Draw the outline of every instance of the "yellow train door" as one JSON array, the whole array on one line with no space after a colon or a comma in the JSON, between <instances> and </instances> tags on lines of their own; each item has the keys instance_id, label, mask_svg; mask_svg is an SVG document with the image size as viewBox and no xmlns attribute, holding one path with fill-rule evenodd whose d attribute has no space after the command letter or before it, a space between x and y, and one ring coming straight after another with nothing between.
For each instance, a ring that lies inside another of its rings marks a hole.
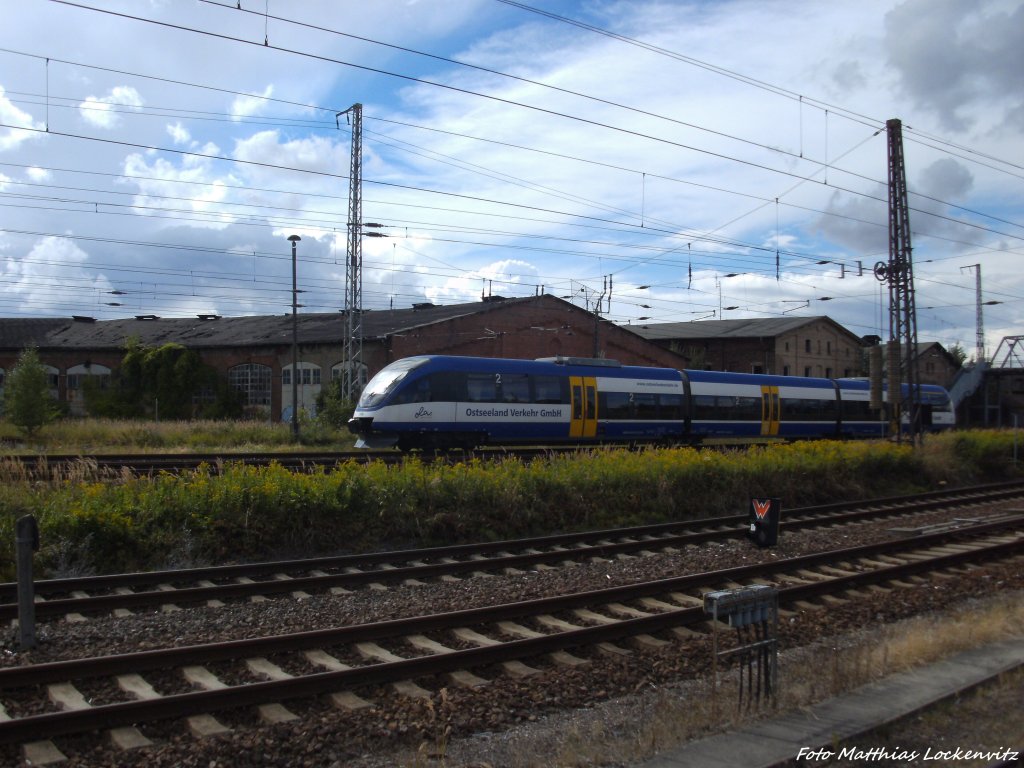
<instances>
[{"instance_id":1,"label":"yellow train door","mask_svg":"<svg viewBox=\"0 0 1024 768\"><path fill-rule=\"evenodd\" d=\"M573 438L591 438L596 436L597 420L597 402L596 377L586 377L570 376L571 405L571 420L569 436Z\"/></svg>"},{"instance_id":2,"label":"yellow train door","mask_svg":"<svg viewBox=\"0 0 1024 768\"><path fill-rule=\"evenodd\" d=\"M780 414L780 406L779 389L777 386L761 385L762 397L762 415L761 436L775 436L779 434Z\"/></svg>"}]
</instances>

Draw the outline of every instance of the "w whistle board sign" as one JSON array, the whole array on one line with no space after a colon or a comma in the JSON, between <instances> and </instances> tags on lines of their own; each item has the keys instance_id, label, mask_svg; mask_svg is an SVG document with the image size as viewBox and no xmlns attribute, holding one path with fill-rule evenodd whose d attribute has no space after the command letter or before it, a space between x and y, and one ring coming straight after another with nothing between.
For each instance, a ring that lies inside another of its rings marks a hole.
<instances>
[{"instance_id":1,"label":"w whistle board sign","mask_svg":"<svg viewBox=\"0 0 1024 768\"><path fill-rule=\"evenodd\" d=\"M749 510L749 538L760 547L767 547L776 545L778 541L779 524L781 512L781 500L777 498L751 498Z\"/></svg>"}]
</instances>

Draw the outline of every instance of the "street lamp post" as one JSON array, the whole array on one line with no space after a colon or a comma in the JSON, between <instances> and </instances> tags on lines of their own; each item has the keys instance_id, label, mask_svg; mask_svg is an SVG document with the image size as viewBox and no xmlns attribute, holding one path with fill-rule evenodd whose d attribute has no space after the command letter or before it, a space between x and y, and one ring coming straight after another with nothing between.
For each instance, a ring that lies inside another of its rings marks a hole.
<instances>
[{"instance_id":1,"label":"street lamp post","mask_svg":"<svg viewBox=\"0 0 1024 768\"><path fill-rule=\"evenodd\" d=\"M298 371L297 296L297 262L296 243L302 239L297 235L292 235L287 238L291 242L292 270L292 375L292 411L291 422L293 439L298 442L299 434L298 405Z\"/></svg>"}]
</instances>

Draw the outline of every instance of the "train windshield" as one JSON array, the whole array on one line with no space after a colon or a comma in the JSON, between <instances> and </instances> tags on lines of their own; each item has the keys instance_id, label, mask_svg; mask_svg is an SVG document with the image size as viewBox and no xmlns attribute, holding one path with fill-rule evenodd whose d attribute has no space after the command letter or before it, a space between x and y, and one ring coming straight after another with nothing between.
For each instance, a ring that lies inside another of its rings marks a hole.
<instances>
[{"instance_id":1,"label":"train windshield","mask_svg":"<svg viewBox=\"0 0 1024 768\"><path fill-rule=\"evenodd\" d=\"M362 393L357 408L370 408L381 404L395 389L400 382L415 368L426 363L427 358L406 358L390 364L377 373L367 384Z\"/></svg>"}]
</instances>

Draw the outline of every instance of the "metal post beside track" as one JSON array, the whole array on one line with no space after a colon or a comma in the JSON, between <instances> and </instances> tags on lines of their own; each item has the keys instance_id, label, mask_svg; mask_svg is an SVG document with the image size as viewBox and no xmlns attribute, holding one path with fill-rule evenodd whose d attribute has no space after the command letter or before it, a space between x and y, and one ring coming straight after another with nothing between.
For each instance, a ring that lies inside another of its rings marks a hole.
<instances>
[{"instance_id":1,"label":"metal post beside track","mask_svg":"<svg viewBox=\"0 0 1024 768\"><path fill-rule=\"evenodd\" d=\"M21 650L27 650L36 646L34 588L32 568L33 553L39 549L39 533L36 519L30 514L16 520L16 556L18 607L19 643Z\"/></svg>"}]
</instances>

